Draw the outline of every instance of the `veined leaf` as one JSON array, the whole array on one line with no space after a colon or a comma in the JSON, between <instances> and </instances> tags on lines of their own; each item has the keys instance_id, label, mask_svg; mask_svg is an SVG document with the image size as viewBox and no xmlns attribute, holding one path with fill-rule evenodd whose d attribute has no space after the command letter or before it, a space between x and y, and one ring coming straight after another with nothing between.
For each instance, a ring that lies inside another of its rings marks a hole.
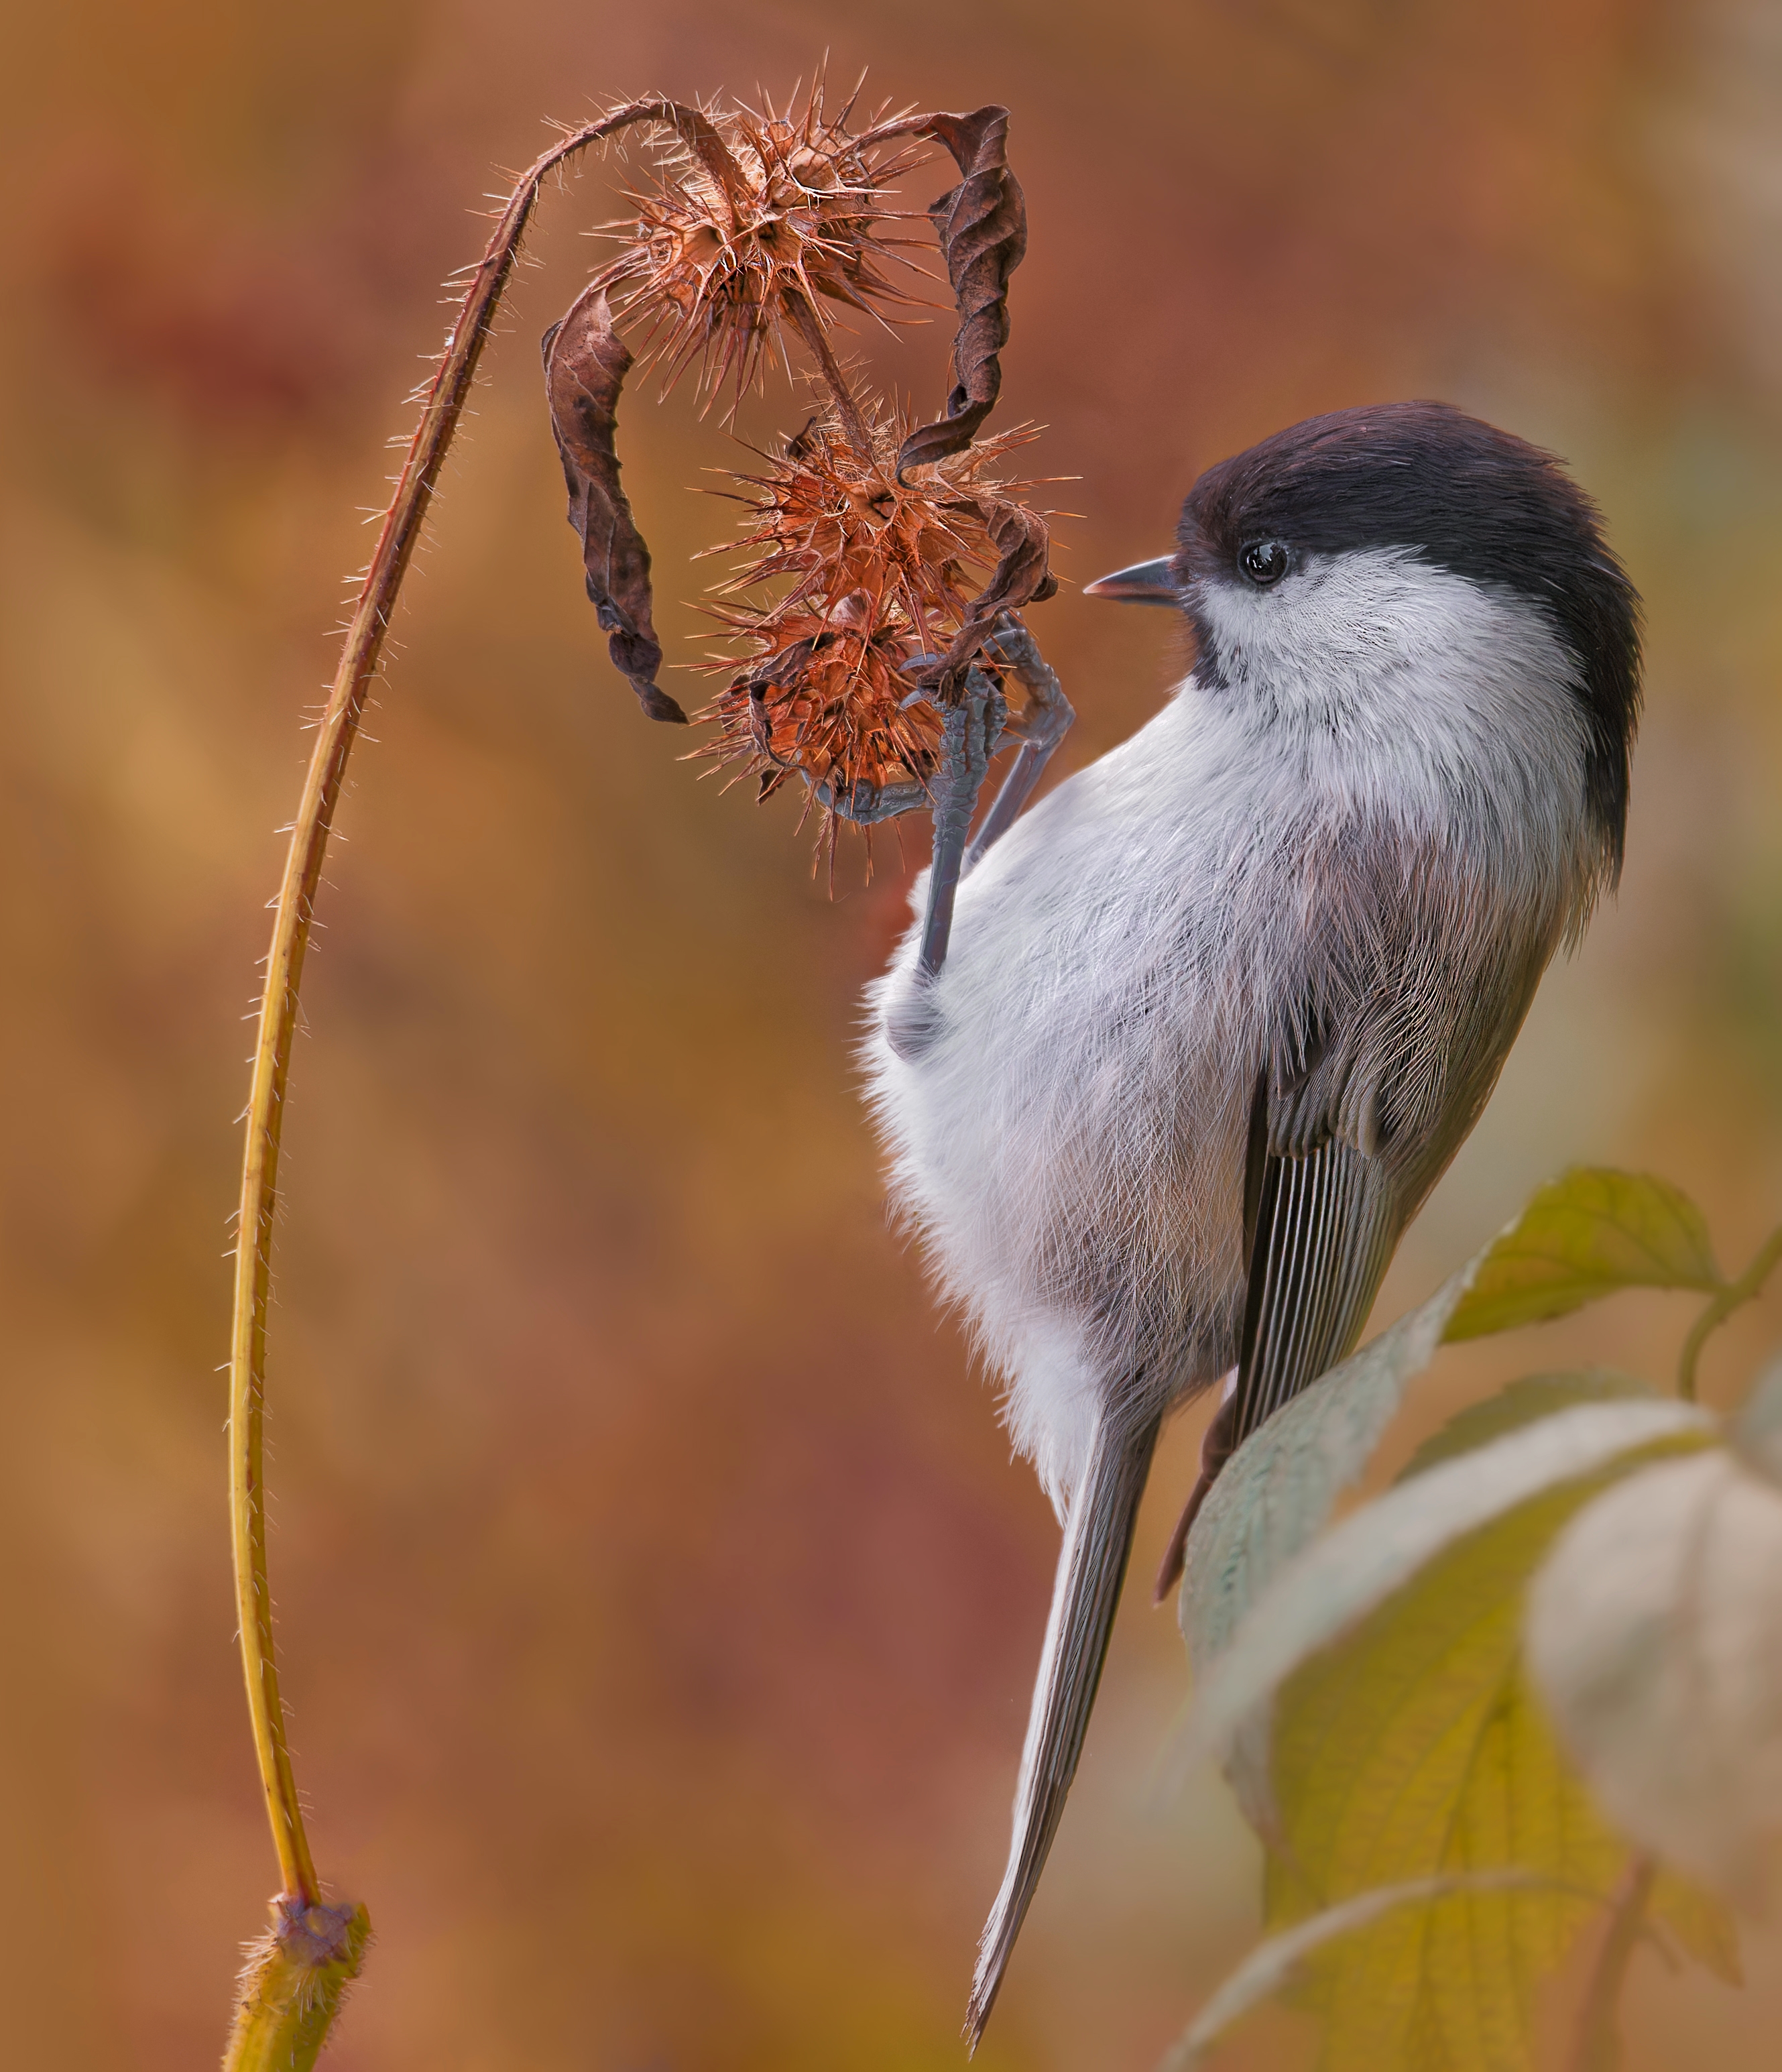
<instances>
[{"instance_id":1,"label":"veined leaf","mask_svg":"<svg viewBox=\"0 0 1782 2072\"><path fill-rule=\"evenodd\" d=\"M1361 1474L1413 1377L1428 1364L1479 1261L1474 1260L1448 1280L1435 1294L1300 1394L1249 1437L1214 1483L1189 1536L1178 1616L1197 1680L1205 1676L1254 1602L1276 1575L1323 1529L1338 1494Z\"/></svg>"},{"instance_id":2,"label":"veined leaf","mask_svg":"<svg viewBox=\"0 0 1782 2072\"><path fill-rule=\"evenodd\" d=\"M1538 1191L1519 1218L1486 1250L1469 1289L1448 1322L1444 1337L1451 1342L1555 1318L1623 1289L1636 1286L1715 1292L1722 1285L1701 1211L1678 1190L1657 1178L1602 1169L1576 1169Z\"/></svg>"},{"instance_id":3,"label":"veined leaf","mask_svg":"<svg viewBox=\"0 0 1782 2072\"><path fill-rule=\"evenodd\" d=\"M1531 1589L1526 1626L1529 1669L1568 1748L1608 1812L1630 1836L1745 1906L1759 1906L1771 1885L1782 1830L1782 1492L1731 1450L1651 1467L1599 1497L1582 1512L1554 1548Z\"/></svg>"},{"instance_id":4,"label":"veined leaf","mask_svg":"<svg viewBox=\"0 0 1782 2072\"><path fill-rule=\"evenodd\" d=\"M1729 1986L1738 1987L1745 1984L1736 1924L1722 1901L1709 1890L1677 1872L1661 1868L1653 1886L1647 1910L1649 1918L1669 1932L1679 1950Z\"/></svg>"},{"instance_id":5,"label":"veined leaf","mask_svg":"<svg viewBox=\"0 0 1782 2072\"><path fill-rule=\"evenodd\" d=\"M1556 1316L1619 1288L1634 1285L1716 1289L1721 1283L1701 1214L1678 1190L1656 1178L1580 1168L1540 1190L1518 1219L1423 1304L1324 1376L1263 1424L1240 1449L1210 1490L1189 1541L1178 1615L1197 1677L1204 1675L1248 1609L1286 1564L1322 1531L1338 1495L1359 1477L1415 1376L1430 1363L1438 1345ZM1584 1388L1578 1400L1596 1400L1613 1392ZM1461 1433L1460 1451L1480 1441Z\"/></svg>"},{"instance_id":6,"label":"veined leaf","mask_svg":"<svg viewBox=\"0 0 1782 2072\"><path fill-rule=\"evenodd\" d=\"M1513 1381L1496 1394L1463 1408L1419 1448L1397 1478L1401 1483L1447 1460L1470 1452L1538 1419L1583 1403L1655 1398L1655 1392L1645 1381L1605 1368L1536 1375Z\"/></svg>"},{"instance_id":7,"label":"veined leaf","mask_svg":"<svg viewBox=\"0 0 1782 2072\"><path fill-rule=\"evenodd\" d=\"M1398 1909L1307 1965L1299 2000L1324 2014L1322 2072L1532 2072L1534 1993L1620 1882L1630 1853L1562 1754L1520 1661L1520 1629L1527 1580L1556 1536L1601 1486L1590 1477L1548 1487L1444 1548L1341 1640L1303 1663L1276 1695L1271 1756L1275 1820L1267 1887L1267 1926L1279 1931L1367 1893L1423 1880L1451 1882L1421 1909ZM1705 1894L1671 1878L1654 1889L1649 1909L1686 1947L1724 1969L1731 1929Z\"/></svg>"},{"instance_id":8,"label":"veined leaf","mask_svg":"<svg viewBox=\"0 0 1782 2072\"><path fill-rule=\"evenodd\" d=\"M1598 1473L1629 1453L1660 1444L1699 1445L1716 1429L1712 1416L1693 1405L1666 1400L1586 1404L1558 1413L1404 1482L1344 1521L1297 1557L1256 1600L1240 1628L1206 1675L1190 1720L1191 1747L1228 1757L1246 1721L1266 1713L1275 1694L1299 1667L1410 1582L1427 1564L1462 1537L1556 1486Z\"/></svg>"},{"instance_id":9,"label":"veined leaf","mask_svg":"<svg viewBox=\"0 0 1782 2072\"><path fill-rule=\"evenodd\" d=\"M1627 1853L1562 1762L1518 1667L1521 1599L1528 1575L1562 1524L1591 1493L1575 1482L1545 1491L1448 1548L1341 1642L1304 1663L1277 1695L1272 1744L1276 1829L1268 1886L1267 1926L1279 1930L1363 1892L1419 1878L1463 1877L1513 1866L1545 1881L1538 1889L1457 1890L1441 1904L1396 1912L1311 1967L1307 1998L1324 2016L1321 2072L1529 2072L1533 1992L1612 1889Z\"/></svg>"},{"instance_id":10,"label":"veined leaf","mask_svg":"<svg viewBox=\"0 0 1782 2072\"><path fill-rule=\"evenodd\" d=\"M1501 1890L1538 1885L1542 1881L1526 1871L1508 1869L1472 1877L1448 1876L1419 1879L1362 1893L1263 1942L1216 1992L1179 2041L1160 2063L1157 2072L1193 2072L1217 2037L1248 2012L1287 1991L1308 1958L1324 1946L1367 1927L1396 1910L1426 1904L1466 1889Z\"/></svg>"}]
</instances>

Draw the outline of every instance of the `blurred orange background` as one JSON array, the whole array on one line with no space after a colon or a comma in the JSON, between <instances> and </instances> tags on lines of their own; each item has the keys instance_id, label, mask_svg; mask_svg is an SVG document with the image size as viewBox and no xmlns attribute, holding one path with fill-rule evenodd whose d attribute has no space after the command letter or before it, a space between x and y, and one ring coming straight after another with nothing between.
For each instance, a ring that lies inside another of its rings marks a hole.
<instances>
[{"instance_id":1,"label":"blurred orange background","mask_svg":"<svg viewBox=\"0 0 1782 2072\"><path fill-rule=\"evenodd\" d=\"M548 138L540 120L644 90L783 92L823 53L876 97L1012 110L1031 255L1016 279L1001 421L1048 427L1033 471L1080 477L1035 623L1081 720L1061 761L1075 767L1131 731L1180 668L1164 615L1101 606L1074 585L1161 549L1198 468L1310 412L1389 396L1443 396L1552 446L1604 506L1649 608L1649 713L1620 901L1550 979L1486 1120L1402 1251L1382 1315L1420 1297L1543 1178L1575 1160L1653 1166L1702 1203L1731 1266L1782 1211L1782 10L1753 0L170 0L14 10L0 72L8 192L0 744L10 1385L2 1522L7 2057L89 2068L210 2063L273 1880L232 1650L220 1375L254 972L361 514L385 495L382 443L440 341L439 282L485 236L483 197ZM379 1933L332 2056L341 2072L955 2067L970 1953L1000 1869L1057 1538L906 1248L852 1089L860 990L901 927L920 831L831 903L784 796L759 812L677 760L687 738L650 726L605 659L544 417L537 335L568 304L622 169L594 162L548 196L419 561L379 708L355 764L308 980L285 1169L271 1349L273 1550L287 1695L315 1844L335 1889L369 1904ZM1076 1799L979 2062L1000 2069L1147 2066L1247 1946L1257 1918L1254 1848L1215 1780L1158 1805L1151 1772L1187 1690L1172 1621L1125 1606ZM696 652L725 505L690 493L738 450L680 394L632 396L620 438L673 660ZM1671 1977L1649 1952L1633 1986L1635 2070L1772 2063L1782 1991L1776 1936L1753 1933L1745 1992ZM1382 1472L1447 1409L1510 1373L1589 1356L1664 1379L1689 1311L1665 1297L1443 1359L1394 1434ZM860 343L881 376L939 406L946 325ZM1715 1343L1706 1385L1727 1401L1782 1334L1782 1290ZM1171 1434L1140 1531L1148 1572L1187 1486L1199 1413ZM1271 2017L1232 2045L1234 2066L1291 2065L1307 2036ZM744 429L797 421L782 388Z\"/></svg>"}]
</instances>

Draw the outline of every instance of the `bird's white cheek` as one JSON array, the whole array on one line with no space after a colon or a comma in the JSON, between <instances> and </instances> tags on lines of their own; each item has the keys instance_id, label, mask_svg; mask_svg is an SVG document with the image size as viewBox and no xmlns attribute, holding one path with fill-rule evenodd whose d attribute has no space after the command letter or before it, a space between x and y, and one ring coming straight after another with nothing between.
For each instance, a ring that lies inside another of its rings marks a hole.
<instances>
[{"instance_id":1,"label":"bird's white cheek","mask_svg":"<svg viewBox=\"0 0 1782 2072\"><path fill-rule=\"evenodd\" d=\"M1283 726L1328 779L1341 783L1345 767L1369 786L1382 781L1389 765L1415 794L1421 771L1485 775L1506 754L1531 759L1560 774L1583 754L1581 720L1570 686L1576 669L1538 610L1393 549L1363 550L1312 562L1267 591L1217 579L1203 582L1195 601L1217 643L1234 715L1265 730Z\"/></svg>"}]
</instances>

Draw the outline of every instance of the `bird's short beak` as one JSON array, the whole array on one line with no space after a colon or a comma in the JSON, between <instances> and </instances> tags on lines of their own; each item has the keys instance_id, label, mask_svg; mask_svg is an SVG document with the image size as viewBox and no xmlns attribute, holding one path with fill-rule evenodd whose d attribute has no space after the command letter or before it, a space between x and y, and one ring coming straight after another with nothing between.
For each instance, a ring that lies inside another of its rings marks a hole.
<instances>
[{"instance_id":1,"label":"bird's short beak","mask_svg":"<svg viewBox=\"0 0 1782 2072\"><path fill-rule=\"evenodd\" d=\"M1128 566L1086 585L1083 595L1117 601L1157 605L1180 606L1183 596L1172 576L1173 562L1168 557Z\"/></svg>"}]
</instances>

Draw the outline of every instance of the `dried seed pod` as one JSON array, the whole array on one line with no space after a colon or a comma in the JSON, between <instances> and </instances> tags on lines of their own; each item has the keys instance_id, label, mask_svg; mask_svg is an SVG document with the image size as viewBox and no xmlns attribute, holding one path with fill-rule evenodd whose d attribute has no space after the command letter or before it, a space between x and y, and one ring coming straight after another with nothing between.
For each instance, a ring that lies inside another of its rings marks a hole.
<instances>
[{"instance_id":1,"label":"dried seed pod","mask_svg":"<svg viewBox=\"0 0 1782 2072\"><path fill-rule=\"evenodd\" d=\"M654 680L661 658L651 622L648 556L618 484L613 420L630 356L614 321L633 320L667 387L696 362L708 394L729 384L737 398L761 376L770 348L790 366L795 337L828 392L827 408L762 475L740 478L752 516L734 546L749 557L715 611L743 645L724 663L733 681L701 714L720 729L710 755L758 771L765 796L793 769L807 778L827 813L922 800L939 750L942 706L955 703L998 615L1052 595L1045 521L986 471L1022 434L978 438L999 392L1009 277L1026 249L1025 204L1006 158L1008 110L901 114L852 132L852 101L831 118L819 83L795 112L634 101L608 118L610 129L643 125L659 156L619 251L545 343L552 407L589 582L615 660L655 717L683 717ZM963 176L930 210L958 306L952 388L942 418L921 426L858 400L828 343L829 310L841 303L881 317L905 296L882 269L898 246L889 182L908 171L923 139L943 145Z\"/></svg>"},{"instance_id":2,"label":"dried seed pod","mask_svg":"<svg viewBox=\"0 0 1782 2072\"><path fill-rule=\"evenodd\" d=\"M937 765L941 739L941 717L920 695L911 703L912 685L902 670L910 648L907 627L893 610L876 622L863 594L841 601L832 613L792 610L778 615L771 638L786 643L741 674L699 717L717 722L719 738L700 754L758 772L758 797L766 798L794 771L800 771L844 808L867 806L886 792L908 785L925 788Z\"/></svg>"},{"instance_id":3,"label":"dried seed pod","mask_svg":"<svg viewBox=\"0 0 1782 2072\"><path fill-rule=\"evenodd\" d=\"M765 473L739 477L749 512L734 546L749 557L712 610L746 645L714 666L735 671L731 684L696 717L718 726L718 739L703 754L759 772L765 797L793 770L843 804L927 781L935 767L942 726L935 697L983 643L995 612L1050 592L1043 520L1011 500L1020 484L989 477L986 470L1033 434L1024 428L968 446L914 476L900 476L897 462L912 428L903 413L864 408L873 457L864 463L834 413L814 419ZM783 585L769 602L749 602L747 592ZM988 588L978 594L983 572L994 570Z\"/></svg>"},{"instance_id":4,"label":"dried seed pod","mask_svg":"<svg viewBox=\"0 0 1782 2072\"><path fill-rule=\"evenodd\" d=\"M737 398L759 380L768 349L786 358L786 328L810 344L811 325L822 331L825 300L877 312L914 301L882 269L907 239L886 236L884 226L907 218L889 204L888 185L918 161L913 148L870 155L846 125L852 101L833 121L827 116L820 82L795 113L745 109L683 111L675 147L656 165L655 185L633 195L638 220L625 228L623 249L596 278L639 327L645 352L662 365L665 389L696 361L709 394L729 383Z\"/></svg>"}]
</instances>

